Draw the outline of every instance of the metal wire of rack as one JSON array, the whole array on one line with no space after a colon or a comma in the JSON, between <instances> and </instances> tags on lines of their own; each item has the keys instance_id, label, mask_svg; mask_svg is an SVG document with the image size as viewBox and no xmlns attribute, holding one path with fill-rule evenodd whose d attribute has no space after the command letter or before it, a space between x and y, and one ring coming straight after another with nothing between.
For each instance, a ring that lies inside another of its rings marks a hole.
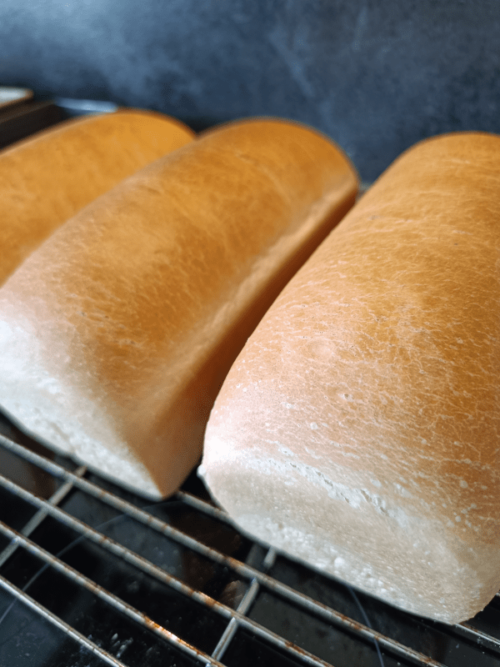
<instances>
[{"instance_id":1,"label":"metal wire of rack","mask_svg":"<svg viewBox=\"0 0 500 667\"><path fill-rule=\"evenodd\" d=\"M137 667L212 665L227 667L253 665L333 667L385 667L410 666L491 667L500 665L500 601L499 596L470 623L450 627L406 614L318 572L309 569L236 532L224 512L212 505L200 482L193 477L173 499L144 506L145 501L32 442L9 425L0 440L0 666L95 667L106 665Z\"/></svg>"}]
</instances>

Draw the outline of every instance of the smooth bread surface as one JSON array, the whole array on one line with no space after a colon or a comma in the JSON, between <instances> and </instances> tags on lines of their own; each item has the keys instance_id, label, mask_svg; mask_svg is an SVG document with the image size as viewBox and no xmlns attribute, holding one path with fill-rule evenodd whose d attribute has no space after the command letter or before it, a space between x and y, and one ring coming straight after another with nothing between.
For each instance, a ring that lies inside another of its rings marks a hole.
<instances>
[{"instance_id":1,"label":"smooth bread surface","mask_svg":"<svg viewBox=\"0 0 500 667\"><path fill-rule=\"evenodd\" d=\"M218 398L208 424L202 472L214 496L244 530L305 561L406 610L450 623L468 619L484 607L500 588L500 381L500 137L472 133L443 136L418 145L398 159L343 220L283 291L252 336L232 368Z\"/></svg>"},{"instance_id":2,"label":"smooth bread surface","mask_svg":"<svg viewBox=\"0 0 500 667\"><path fill-rule=\"evenodd\" d=\"M275 119L236 123L211 132L132 176L63 225L34 253L0 290L0 404L30 431L101 472L147 496L159 498L175 491L199 459L207 417L227 371L258 321L292 275L353 204L357 189L357 177L347 158L330 140L303 126Z\"/></svg>"}]
</instances>

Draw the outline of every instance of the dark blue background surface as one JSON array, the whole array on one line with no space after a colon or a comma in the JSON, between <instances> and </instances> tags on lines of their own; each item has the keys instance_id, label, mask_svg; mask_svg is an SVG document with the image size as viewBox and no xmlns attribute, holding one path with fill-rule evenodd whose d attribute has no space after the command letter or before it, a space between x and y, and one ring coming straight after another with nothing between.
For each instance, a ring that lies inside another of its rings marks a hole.
<instances>
[{"instance_id":1,"label":"dark blue background surface","mask_svg":"<svg viewBox=\"0 0 500 667\"><path fill-rule=\"evenodd\" d=\"M237 117L268 114L298 119L317 127L338 141L353 159L365 180L373 180L402 150L421 138L446 131L473 129L500 132L500 0L492 0L254 0L30 0L0 0L0 84L29 86L41 94L110 100L127 105L152 108L178 116L197 129Z\"/></svg>"}]
</instances>

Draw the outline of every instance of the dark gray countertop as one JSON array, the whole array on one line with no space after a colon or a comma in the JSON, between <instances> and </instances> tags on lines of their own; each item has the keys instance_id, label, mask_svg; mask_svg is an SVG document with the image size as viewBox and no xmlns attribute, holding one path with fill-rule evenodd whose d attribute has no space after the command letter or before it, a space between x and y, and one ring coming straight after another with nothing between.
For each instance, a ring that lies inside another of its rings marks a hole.
<instances>
[{"instance_id":1,"label":"dark gray countertop","mask_svg":"<svg viewBox=\"0 0 500 667\"><path fill-rule=\"evenodd\" d=\"M336 139L355 162L364 181L370 182L403 150L423 137L454 130L500 131L500 3L496 0L386 0L382 2L373 0L252 0L203 0L43 0L2 0L0 7L0 84L25 86L48 96L110 100L129 106L152 108L178 116L196 129L247 115L276 115L305 121Z\"/></svg>"}]
</instances>

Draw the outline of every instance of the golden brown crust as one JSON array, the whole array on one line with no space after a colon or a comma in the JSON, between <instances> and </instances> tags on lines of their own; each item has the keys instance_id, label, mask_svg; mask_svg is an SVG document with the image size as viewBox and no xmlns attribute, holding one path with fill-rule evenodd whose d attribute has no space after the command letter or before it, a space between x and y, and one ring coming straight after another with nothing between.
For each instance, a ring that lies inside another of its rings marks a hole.
<instances>
[{"instance_id":1,"label":"golden brown crust","mask_svg":"<svg viewBox=\"0 0 500 667\"><path fill-rule=\"evenodd\" d=\"M29 254L61 224L93 200L145 165L191 141L195 134L180 122L153 112L122 110L116 113L86 117L65 122L0 152L0 199L1 203L0 286Z\"/></svg>"},{"instance_id":2,"label":"golden brown crust","mask_svg":"<svg viewBox=\"0 0 500 667\"><path fill-rule=\"evenodd\" d=\"M0 316L10 327L0 338L1 356L16 360L10 369L4 366L0 389L2 405L31 429L94 466L148 495L159 496L174 492L201 456L202 438L208 414L226 372L262 314L303 261L354 203L358 178L347 160L333 144L303 126L272 120L242 123L222 128L160 160L121 184L64 225L17 271L0 292ZM29 371L19 371L28 358L39 367L33 387ZM125 472L119 469L119 458L131 465ZM38 417L32 407L43 405L43 415ZM81 412L93 411L92 420Z\"/></svg>"},{"instance_id":3,"label":"golden brown crust","mask_svg":"<svg viewBox=\"0 0 500 667\"><path fill-rule=\"evenodd\" d=\"M283 291L248 342L224 384L208 425L204 466L213 493L241 525L309 562L324 558L324 568L407 610L451 622L470 617L485 605L500 586L500 569L493 555L500 545L500 272L500 137L477 133L447 135L420 144L399 158L352 210ZM259 519L268 514L284 524L282 531L259 526ZM309 539L321 541L322 556L296 545ZM287 497L287 475L290 493L301 499L287 506L268 485ZM313 518L303 515L312 498L318 508ZM254 498L265 498L261 507L250 508ZM298 531L292 541L286 536L286 527Z\"/></svg>"}]
</instances>

